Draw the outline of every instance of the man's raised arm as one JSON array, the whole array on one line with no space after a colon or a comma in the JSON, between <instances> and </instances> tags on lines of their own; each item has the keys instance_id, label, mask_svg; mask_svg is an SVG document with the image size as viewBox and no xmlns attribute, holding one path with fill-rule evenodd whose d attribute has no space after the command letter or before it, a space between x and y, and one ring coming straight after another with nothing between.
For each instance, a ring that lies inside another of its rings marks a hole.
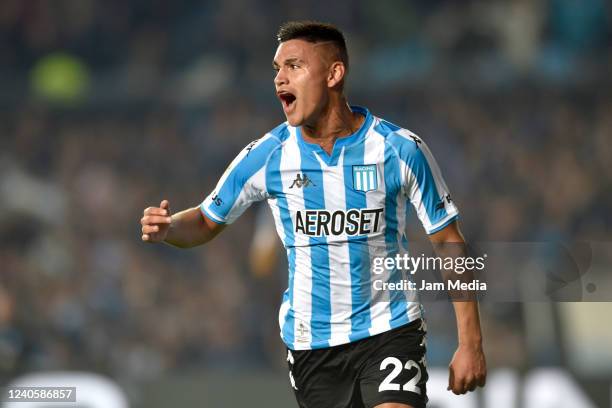
<instances>
[{"instance_id":1,"label":"man's raised arm","mask_svg":"<svg viewBox=\"0 0 612 408\"><path fill-rule=\"evenodd\" d=\"M198 207L190 208L173 215L170 212L168 200L163 200L158 207L149 207L144 210L141 220L142 230L142 241L151 243L165 242L173 246L181 248L189 248L206 243L211 240L225 228L225 225L217 223L211 220L203 214Z\"/></svg>"}]
</instances>

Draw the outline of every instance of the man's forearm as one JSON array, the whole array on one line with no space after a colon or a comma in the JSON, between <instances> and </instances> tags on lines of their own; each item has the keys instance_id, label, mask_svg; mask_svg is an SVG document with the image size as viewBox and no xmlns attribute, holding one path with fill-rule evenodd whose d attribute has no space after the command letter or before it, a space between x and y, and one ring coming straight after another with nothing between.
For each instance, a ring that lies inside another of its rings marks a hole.
<instances>
[{"instance_id":1,"label":"man's forearm","mask_svg":"<svg viewBox=\"0 0 612 408\"><path fill-rule=\"evenodd\" d=\"M456 318L458 338L459 345L481 345L482 339L477 294L475 291L467 289L456 289L448 291L454 308ZM468 283L474 281L474 274L472 270L467 270L460 274L451 269L443 270L443 279L448 286L449 281L458 280L464 283ZM466 258L469 254L465 243L447 243L444 250L439 251L454 258Z\"/></svg>"},{"instance_id":2,"label":"man's forearm","mask_svg":"<svg viewBox=\"0 0 612 408\"><path fill-rule=\"evenodd\" d=\"M448 290L454 309L456 318L458 338L459 345L472 344L481 344L482 338L477 297L476 291L464 290ZM458 274L451 270L445 270L443 273L443 278L446 284L452 280L459 280L465 283L473 281L474 277L472 271L466 271L462 274ZM459 245L456 249L462 252L463 245Z\"/></svg>"},{"instance_id":3,"label":"man's forearm","mask_svg":"<svg viewBox=\"0 0 612 408\"><path fill-rule=\"evenodd\" d=\"M458 341L459 345L482 346L482 337L479 314L478 305L477 301L454 301L453 304L455 312L457 325Z\"/></svg>"},{"instance_id":4,"label":"man's forearm","mask_svg":"<svg viewBox=\"0 0 612 408\"><path fill-rule=\"evenodd\" d=\"M482 346L482 335L476 293L472 291L458 290L448 290L453 304L456 316L458 339L458 347L449 366L449 382L448 389L457 394L463 394L468 391L472 391L478 386L484 386L486 379L486 363ZM444 229L429 236L439 257L451 257L456 259L468 256L467 245L455 221ZM467 282L473 279L473 270L466 270L458 274L451 268L442 268L443 279L448 284L449 279Z\"/></svg>"},{"instance_id":5,"label":"man's forearm","mask_svg":"<svg viewBox=\"0 0 612 408\"><path fill-rule=\"evenodd\" d=\"M453 302L456 317L458 334L458 341L460 345L465 344L482 344L482 338L477 298L476 292L467 290L449 290L450 297ZM453 223L445 229L430 237L436 253L439 257L464 258L469 255L468 249L464 239L456 223ZM447 269L443 268L442 273L443 280L447 285L450 280L459 280L468 283L474 279L474 274L472 270L467 270L460 274L456 273L452 268Z\"/></svg>"},{"instance_id":6,"label":"man's forearm","mask_svg":"<svg viewBox=\"0 0 612 408\"><path fill-rule=\"evenodd\" d=\"M224 226L216 224L204 217L197 206L172 215L172 221L164 242L176 247L183 248L189 248L206 243L216 236L222 230Z\"/></svg>"}]
</instances>

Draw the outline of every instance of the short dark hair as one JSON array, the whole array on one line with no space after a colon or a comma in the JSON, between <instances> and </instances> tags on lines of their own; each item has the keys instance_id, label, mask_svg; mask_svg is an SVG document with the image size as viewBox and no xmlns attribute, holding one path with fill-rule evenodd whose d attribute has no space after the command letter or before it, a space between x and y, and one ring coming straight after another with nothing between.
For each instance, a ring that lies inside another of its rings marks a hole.
<instances>
[{"instance_id":1,"label":"short dark hair","mask_svg":"<svg viewBox=\"0 0 612 408\"><path fill-rule=\"evenodd\" d=\"M337 27L332 24L305 20L307 21L289 21L281 25L277 34L277 38L279 43L285 42L294 39L301 39L311 43L330 42L337 48L339 60L345 65L345 68L348 72L349 61L345 38L343 34Z\"/></svg>"}]
</instances>

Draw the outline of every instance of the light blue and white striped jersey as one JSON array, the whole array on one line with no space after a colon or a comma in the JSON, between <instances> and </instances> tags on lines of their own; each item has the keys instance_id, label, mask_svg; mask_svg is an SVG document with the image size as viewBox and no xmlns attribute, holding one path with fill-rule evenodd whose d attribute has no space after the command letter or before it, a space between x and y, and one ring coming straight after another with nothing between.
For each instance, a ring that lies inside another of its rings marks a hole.
<instances>
[{"instance_id":1,"label":"light blue and white striped jersey","mask_svg":"<svg viewBox=\"0 0 612 408\"><path fill-rule=\"evenodd\" d=\"M306 142L302 137L300 128L282 124L246 147L229 166L213 191L200 206L203 213L216 223L231 223L255 201L266 200L272 209L277 231L287 251L289 272L288 287L284 294L279 316L282 339L290 349L297 350L323 348L359 340L404 325L421 316L423 309L415 296L398 291L392 294L373 290L372 261L378 257L393 257L407 245L405 234L407 202L411 202L426 232L430 234L440 230L457 218L458 213L434 159L424 142L412 133L370 114L369 110L359 107L351 108L365 116L365 121L356 133L336 140L332 153L328 155L319 145Z\"/></svg>"}]
</instances>

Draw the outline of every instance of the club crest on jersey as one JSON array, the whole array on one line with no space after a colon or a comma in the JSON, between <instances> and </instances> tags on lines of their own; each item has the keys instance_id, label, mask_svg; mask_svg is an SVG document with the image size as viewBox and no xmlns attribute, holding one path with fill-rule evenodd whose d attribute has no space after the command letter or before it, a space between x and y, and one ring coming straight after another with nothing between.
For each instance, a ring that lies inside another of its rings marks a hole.
<instances>
[{"instance_id":1,"label":"club crest on jersey","mask_svg":"<svg viewBox=\"0 0 612 408\"><path fill-rule=\"evenodd\" d=\"M366 191L376 190L378 187L377 173L377 169L376 165L372 164L372 165L352 165L353 175L353 190L368 192Z\"/></svg>"}]
</instances>

